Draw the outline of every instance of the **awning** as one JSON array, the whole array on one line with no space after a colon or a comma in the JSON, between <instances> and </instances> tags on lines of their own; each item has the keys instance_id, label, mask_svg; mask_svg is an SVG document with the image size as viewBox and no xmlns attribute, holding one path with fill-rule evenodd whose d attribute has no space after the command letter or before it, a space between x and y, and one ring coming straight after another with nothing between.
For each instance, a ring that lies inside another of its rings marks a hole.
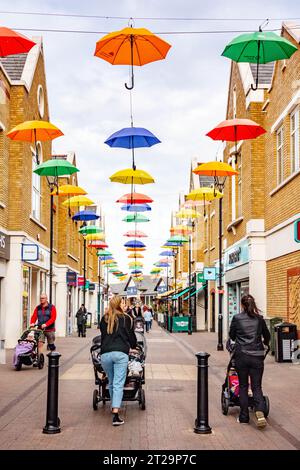
<instances>
[{"instance_id":1,"label":"awning","mask_svg":"<svg viewBox=\"0 0 300 470\"><path fill-rule=\"evenodd\" d=\"M170 290L165 292L161 294L159 294L157 295L157 299L159 299L170 296L171 295L175 292L174 288L173 290Z\"/></svg>"},{"instance_id":2,"label":"awning","mask_svg":"<svg viewBox=\"0 0 300 470\"><path fill-rule=\"evenodd\" d=\"M187 296L182 300L186 300L191 297L195 295L199 292L203 290L205 287L206 286L202 286L202 287L197 290L196 290L192 292Z\"/></svg>"},{"instance_id":3,"label":"awning","mask_svg":"<svg viewBox=\"0 0 300 470\"><path fill-rule=\"evenodd\" d=\"M187 288L186 288L173 296L172 299L172 300L176 300L180 297L186 293L191 289L193 288L191 286L191 288L189 287Z\"/></svg>"}]
</instances>

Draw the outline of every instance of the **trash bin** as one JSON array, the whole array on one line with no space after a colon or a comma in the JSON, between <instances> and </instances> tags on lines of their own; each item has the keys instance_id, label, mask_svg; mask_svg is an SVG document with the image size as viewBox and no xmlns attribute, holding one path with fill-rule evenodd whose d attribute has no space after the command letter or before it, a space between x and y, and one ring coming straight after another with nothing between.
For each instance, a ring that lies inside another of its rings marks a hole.
<instances>
[{"instance_id":1,"label":"trash bin","mask_svg":"<svg viewBox=\"0 0 300 470\"><path fill-rule=\"evenodd\" d=\"M293 353L294 349L294 343L297 339L297 325L291 323L285 322L281 322L283 323L278 324L274 327L275 333L275 362L292 362Z\"/></svg>"},{"instance_id":2,"label":"trash bin","mask_svg":"<svg viewBox=\"0 0 300 470\"><path fill-rule=\"evenodd\" d=\"M274 328L276 324L282 323L283 319L280 317L273 317L269 318L265 318L266 323L271 335L270 346L270 351L273 356L275 355L275 333Z\"/></svg>"}]
</instances>

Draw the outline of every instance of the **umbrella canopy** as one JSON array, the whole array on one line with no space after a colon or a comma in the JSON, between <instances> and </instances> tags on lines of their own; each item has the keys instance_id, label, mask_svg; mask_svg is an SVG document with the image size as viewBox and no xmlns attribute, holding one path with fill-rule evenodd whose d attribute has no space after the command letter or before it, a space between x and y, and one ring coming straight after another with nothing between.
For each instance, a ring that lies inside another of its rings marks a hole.
<instances>
[{"instance_id":1,"label":"umbrella canopy","mask_svg":"<svg viewBox=\"0 0 300 470\"><path fill-rule=\"evenodd\" d=\"M74 173L80 171L73 165L65 160L55 159L51 159L39 165L35 168L34 172L40 176L49 176L56 177L70 175Z\"/></svg>"},{"instance_id":2,"label":"umbrella canopy","mask_svg":"<svg viewBox=\"0 0 300 470\"><path fill-rule=\"evenodd\" d=\"M7 136L11 139L17 141L23 141L35 143L38 141L47 141L52 140L60 136L64 135L61 130L51 123L47 121L34 120L32 121L26 121L16 126L7 133Z\"/></svg>"},{"instance_id":3,"label":"umbrella canopy","mask_svg":"<svg viewBox=\"0 0 300 470\"><path fill-rule=\"evenodd\" d=\"M104 250L100 250L97 252L97 256L102 257L107 257L112 256L112 253L110 251L106 250L102 249Z\"/></svg>"},{"instance_id":4,"label":"umbrella canopy","mask_svg":"<svg viewBox=\"0 0 300 470\"><path fill-rule=\"evenodd\" d=\"M132 262L128 263L128 266L132 268L135 267L142 267L144 266L143 263L136 261L137 262Z\"/></svg>"},{"instance_id":5,"label":"umbrella canopy","mask_svg":"<svg viewBox=\"0 0 300 470\"><path fill-rule=\"evenodd\" d=\"M147 249L144 247L128 247L127 246L126 251L130 251L137 252L144 251Z\"/></svg>"},{"instance_id":6,"label":"umbrella canopy","mask_svg":"<svg viewBox=\"0 0 300 470\"><path fill-rule=\"evenodd\" d=\"M133 193L126 194L120 198L116 201L117 203L132 204L138 204L151 203L154 201L149 196L139 193L131 192Z\"/></svg>"},{"instance_id":7,"label":"umbrella canopy","mask_svg":"<svg viewBox=\"0 0 300 470\"><path fill-rule=\"evenodd\" d=\"M174 256L174 255L173 251L167 250L166 250L162 252L161 251L160 256L165 256L167 257Z\"/></svg>"},{"instance_id":8,"label":"umbrella canopy","mask_svg":"<svg viewBox=\"0 0 300 470\"><path fill-rule=\"evenodd\" d=\"M129 255L128 254L128 258L132 259L133 258L137 259L140 258L144 258L144 256L142 254L138 253L133 253Z\"/></svg>"},{"instance_id":9,"label":"umbrella canopy","mask_svg":"<svg viewBox=\"0 0 300 470\"><path fill-rule=\"evenodd\" d=\"M140 223L149 222L150 220L142 214L136 213L132 214L128 214L124 219L121 219L125 222L131 223L129 222Z\"/></svg>"},{"instance_id":10,"label":"umbrella canopy","mask_svg":"<svg viewBox=\"0 0 300 470\"><path fill-rule=\"evenodd\" d=\"M129 212L142 212L151 211L151 207L147 204L127 204L123 206L122 205L121 209Z\"/></svg>"},{"instance_id":11,"label":"umbrella canopy","mask_svg":"<svg viewBox=\"0 0 300 470\"><path fill-rule=\"evenodd\" d=\"M84 235L92 234L96 234L104 232L102 231L104 230L100 227L95 225L89 225L82 227L77 231L80 233Z\"/></svg>"},{"instance_id":12,"label":"umbrella canopy","mask_svg":"<svg viewBox=\"0 0 300 470\"><path fill-rule=\"evenodd\" d=\"M93 205L94 203L92 200L87 197L83 195L78 195L80 196L74 196L68 199L62 203L63 206L67 206L74 207L78 206L78 207L82 206L86 206Z\"/></svg>"},{"instance_id":13,"label":"umbrella canopy","mask_svg":"<svg viewBox=\"0 0 300 470\"><path fill-rule=\"evenodd\" d=\"M128 127L120 130L111 135L104 143L112 147L131 149L146 147L150 147L161 142L157 137L148 130L143 128L133 127Z\"/></svg>"},{"instance_id":14,"label":"umbrella canopy","mask_svg":"<svg viewBox=\"0 0 300 470\"><path fill-rule=\"evenodd\" d=\"M132 230L134 231L129 231L124 234L124 236L134 238L140 238L147 237L149 236L144 233L144 232L136 230Z\"/></svg>"},{"instance_id":15,"label":"umbrella canopy","mask_svg":"<svg viewBox=\"0 0 300 470\"><path fill-rule=\"evenodd\" d=\"M141 274L142 272L142 270L132 270L131 273L134 274Z\"/></svg>"},{"instance_id":16,"label":"umbrella canopy","mask_svg":"<svg viewBox=\"0 0 300 470\"><path fill-rule=\"evenodd\" d=\"M166 262L158 262L154 264L158 267L162 267L162 268L166 267L170 267L170 264Z\"/></svg>"},{"instance_id":17,"label":"umbrella canopy","mask_svg":"<svg viewBox=\"0 0 300 470\"><path fill-rule=\"evenodd\" d=\"M251 89L257 89L258 85L258 76L259 64L263 64L274 61L288 59L298 49L292 43L283 37L279 36L273 32L265 31L264 32L260 29L259 31L240 35L232 40L225 48L222 55L238 62L257 63L256 86Z\"/></svg>"},{"instance_id":18,"label":"umbrella canopy","mask_svg":"<svg viewBox=\"0 0 300 470\"><path fill-rule=\"evenodd\" d=\"M210 201L214 199L218 199L224 196L223 195L219 190L218 192L215 188L206 187L201 187L201 188L193 190L185 197L189 200L196 201L201 200L206 201Z\"/></svg>"},{"instance_id":19,"label":"umbrella canopy","mask_svg":"<svg viewBox=\"0 0 300 470\"><path fill-rule=\"evenodd\" d=\"M94 240L96 241L91 241L87 246L90 248L97 248L101 249L109 247L108 246L105 242L98 240Z\"/></svg>"},{"instance_id":20,"label":"umbrella canopy","mask_svg":"<svg viewBox=\"0 0 300 470\"><path fill-rule=\"evenodd\" d=\"M145 28L139 28L127 27L119 31L113 32L104 36L104 37L97 41L94 55L114 65L131 65L131 86L126 85L126 89L132 89L134 86L133 65L141 66L156 61L161 60L165 58L171 46L166 42Z\"/></svg>"},{"instance_id":21,"label":"umbrella canopy","mask_svg":"<svg viewBox=\"0 0 300 470\"><path fill-rule=\"evenodd\" d=\"M166 242L185 243L189 241L190 240L186 237L181 235L177 235L173 236L167 240L168 241Z\"/></svg>"},{"instance_id":22,"label":"umbrella canopy","mask_svg":"<svg viewBox=\"0 0 300 470\"><path fill-rule=\"evenodd\" d=\"M163 246L160 248L167 248L172 247L177 248L175 247L180 247L184 244L181 242L167 242L169 241L165 242Z\"/></svg>"},{"instance_id":23,"label":"umbrella canopy","mask_svg":"<svg viewBox=\"0 0 300 470\"><path fill-rule=\"evenodd\" d=\"M154 180L151 175L146 172L145 171L131 168L127 169L121 170L117 172L110 177L111 182L116 182L124 184L139 184L143 185L145 184L154 183Z\"/></svg>"},{"instance_id":24,"label":"umbrella canopy","mask_svg":"<svg viewBox=\"0 0 300 470\"><path fill-rule=\"evenodd\" d=\"M170 231L171 235L188 235L192 233L192 230L190 226L180 224L170 228Z\"/></svg>"},{"instance_id":25,"label":"umbrella canopy","mask_svg":"<svg viewBox=\"0 0 300 470\"><path fill-rule=\"evenodd\" d=\"M56 187L54 191L50 194L57 196L71 196L82 195L86 195L87 193L84 189L78 186L72 185L66 184L68 185L63 185Z\"/></svg>"},{"instance_id":26,"label":"umbrella canopy","mask_svg":"<svg viewBox=\"0 0 300 470\"><path fill-rule=\"evenodd\" d=\"M105 240L105 234L103 233L90 233L84 236L84 237L87 241L98 240Z\"/></svg>"},{"instance_id":27,"label":"umbrella canopy","mask_svg":"<svg viewBox=\"0 0 300 470\"><path fill-rule=\"evenodd\" d=\"M191 219L198 218L200 214L194 210L190 209L183 209L176 213L176 218L187 219Z\"/></svg>"},{"instance_id":28,"label":"umbrella canopy","mask_svg":"<svg viewBox=\"0 0 300 470\"><path fill-rule=\"evenodd\" d=\"M229 119L224 121L223 121L205 135L209 136L212 140L232 141L236 142L240 140L254 139L263 134L267 131L255 122L249 119Z\"/></svg>"},{"instance_id":29,"label":"umbrella canopy","mask_svg":"<svg viewBox=\"0 0 300 470\"><path fill-rule=\"evenodd\" d=\"M146 245L142 242L138 240L132 240L127 242L123 245L126 247L133 248L144 248L145 246Z\"/></svg>"},{"instance_id":30,"label":"umbrella canopy","mask_svg":"<svg viewBox=\"0 0 300 470\"><path fill-rule=\"evenodd\" d=\"M223 162L219 162L214 161L210 162L201 164L196 168L193 171L195 174L215 177L224 176L222 177L237 175L238 171L234 170L229 164Z\"/></svg>"},{"instance_id":31,"label":"umbrella canopy","mask_svg":"<svg viewBox=\"0 0 300 470\"><path fill-rule=\"evenodd\" d=\"M93 212L92 211L84 210L85 211L80 211L75 214L72 218L75 221L87 221L96 220L100 218L100 216Z\"/></svg>"},{"instance_id":32,"label":"umbrella canopy","mask_svg":"<svg viewBox=\"0 0 300 470\"><path fill-rule=\"evenodd\" d=\"M16 54L26 53L30 51L32 47L37 44L26 37L8 28L4 27L0 27L0 57L3 57Z\"/></svg>"}]
</instances>

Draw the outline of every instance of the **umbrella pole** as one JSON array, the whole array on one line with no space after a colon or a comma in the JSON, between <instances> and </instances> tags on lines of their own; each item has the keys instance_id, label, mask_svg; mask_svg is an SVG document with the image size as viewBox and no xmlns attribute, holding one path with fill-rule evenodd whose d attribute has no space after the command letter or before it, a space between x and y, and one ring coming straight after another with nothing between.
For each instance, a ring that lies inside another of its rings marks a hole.
<instances>
[{"instance_id":1,"label":"umbrella pole","mask_svg":"<svg viewBox=\"0 0 300 470\"><path fill-rule=\"evenodd\" d=\"M49 303L52 304L52 293L53 273L53 221L54 223L53 216L53 209L54 197L51 193L50 198L50 259L49 280Z\"/></svg>"},{"instance_id":2,"label":"umbrella pole","mask_svg":"<svg viewBox=\"0 0 300 470\"><path fill-rule=\"evenodd\" d=\"M131 84L129 87L126 82L125 85L126 89L131 90L134 88L134 80L133 63L133 50L134 36L132 35L130 35L130 39L131 55Z\"/></svg>"},{"instance_id":3,"label":"umbrella pole","mask_svg":"<svg viewBox=\"0 0 300 470\"><path fill-rule=\"evenodd\" d=\"M35 127L34 130L34 138L35 148L35 152L36 162L38 166L39 164L38 152L37 147L36 132L36 131Z\"/></svg>"},{"instance_id":4,"label":"umbrella pole","mask_svg":"<svg viewBox=\"0 0 300 470\"><path fill-rule=\"evenodd\" d=\"M256 79L256 83L254 88L253 85L254 84L251 84L251 88L254 92L255 91L258 89L258 82L259 66L259 59L260 45L261 41L258 41L258 47L257 58L257 62Z\"/></svg>"},{"instance_id":5,"label":"umbrella pole","mask_svg":"<svg viewBox=\"0 0 300 470\"><path fill-rule=\"evenodd\" d=\"M223 198L221 197L219 200L219 274L218 297L218 340L217 351L224 351L223 342L223 279L222 281L223 276L222 253L222 215L223 207L222 202Z\"/></svg>"}]
</instances>

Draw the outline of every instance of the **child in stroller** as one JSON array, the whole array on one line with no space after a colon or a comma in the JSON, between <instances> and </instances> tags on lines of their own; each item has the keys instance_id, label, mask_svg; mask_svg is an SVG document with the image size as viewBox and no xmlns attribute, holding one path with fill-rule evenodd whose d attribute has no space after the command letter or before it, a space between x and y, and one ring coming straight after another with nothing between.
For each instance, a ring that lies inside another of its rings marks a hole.
<instances>
[{"instance_id":1,"label":"child in stroller","mask_svg":"<svg viewBox=\"0 0 300 470\"><path fill-rule=\"evenodd\" d=\"M222 386L221 399L222 414L227 415L230 407L240 406L239 397L239 383L238 374L236 370L235 364L234 353L235 343L229 339L226 344L226 348L230 354L230 360L227 367L227 371L224 383ZM249 387L248 391L249 401L249 405L250 409L254 409L254 404L253 397L251 389L251 383L249 377ZM268 396L264 396L265 408L265 416L266 418L269 414L270 405ZM270 347L266 351L265 356L268 354Z\"/></svg>"},{"instance_id":2,"label":"child in stroller","mask_svg":"<svg viewBox=\"0 0 300 470\"><path fill-rule=\"evenodd\" d=\"M42 330L34 329L30 328L32 329L25 330L18 341L13 358L13 364L16 371L20 371L23 365L31 366L35 366L41 369L44 367L44 355L38 353L38 343Z\"/></svg>"}]
</instances>

